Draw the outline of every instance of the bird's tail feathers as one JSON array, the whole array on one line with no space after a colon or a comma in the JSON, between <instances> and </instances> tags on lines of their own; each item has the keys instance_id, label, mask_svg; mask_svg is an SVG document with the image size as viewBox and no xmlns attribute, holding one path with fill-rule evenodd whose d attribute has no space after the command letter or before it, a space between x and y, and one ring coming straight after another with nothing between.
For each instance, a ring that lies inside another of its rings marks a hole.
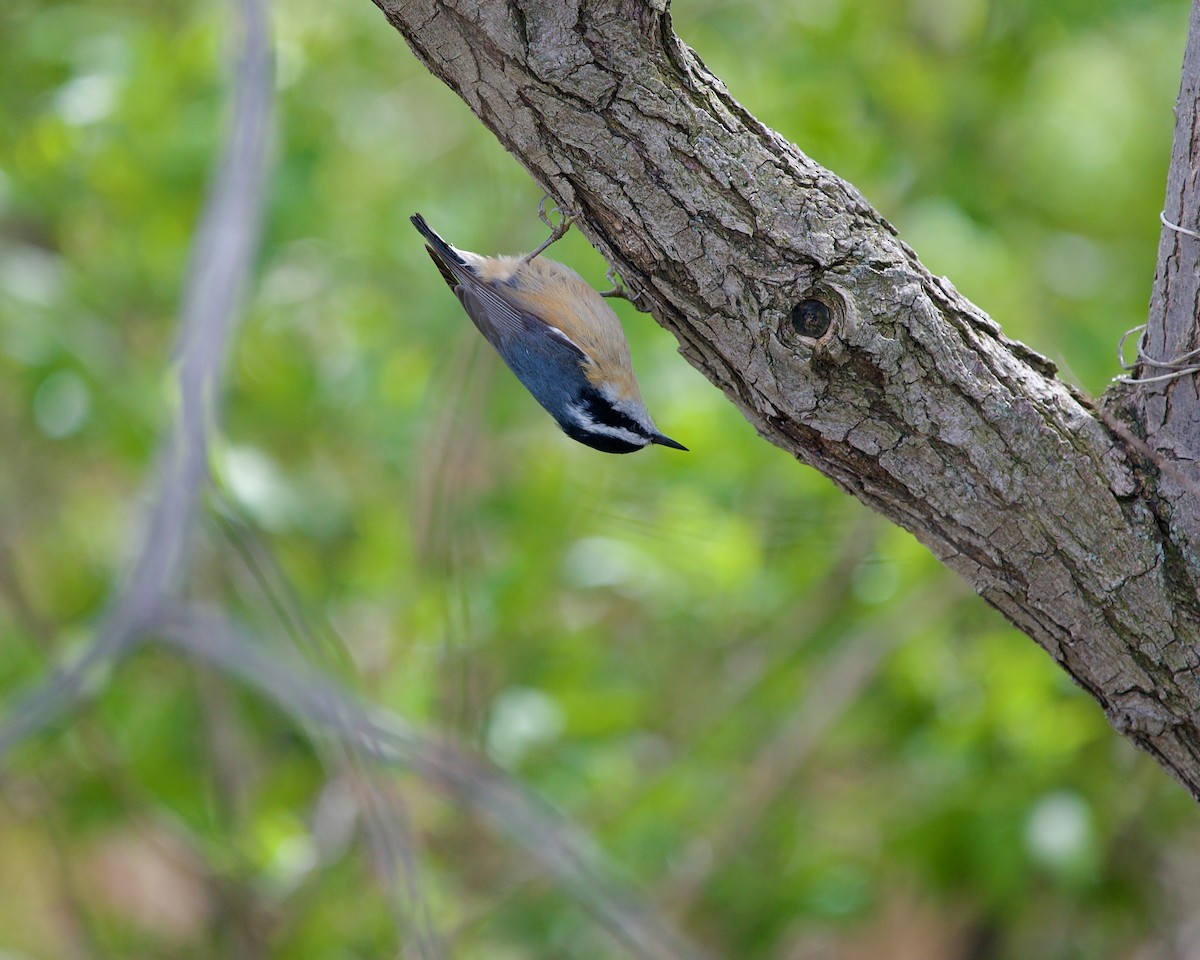
<instances>
[{"instance_id":1,"label":"bird's tail feathers","mask_svg":"<svg viewBox=\"0 0 1200 960\"><path fill-rule=\"evenodd\" d=\"M418 212L409 218L418 231L428 242L426 248L439 271L450 287L454 289L461 285L462 277L458 275L458 271L470 271L470 267L459 253L436 233Z\"/></svg>"}]
</instances>

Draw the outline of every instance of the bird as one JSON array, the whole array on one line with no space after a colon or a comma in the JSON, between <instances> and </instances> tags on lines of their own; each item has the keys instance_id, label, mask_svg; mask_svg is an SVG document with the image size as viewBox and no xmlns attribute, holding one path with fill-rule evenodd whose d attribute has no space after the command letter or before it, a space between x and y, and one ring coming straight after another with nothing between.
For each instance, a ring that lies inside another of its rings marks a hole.
<instances>
[{"instance_id":1,"label":"bird","mask_svg":"<svg viewBox=\"0 0 1200 960\"><path fill-rule=\"evenodd\" d=\"M547 247L564 235L574 217L565 214L546 241L524 256L486 257L450 246L417 212L409 219L427 242L426 250L472 321L531 395L551 415L568 437L604 453L627 454L656 444L687 452L688 448L659 432L646 409L633 371L630 350L618 318L600 294L569 267L540 255ZM549 224L540 204L539 215Z\"/></svg>"}]
</instances>

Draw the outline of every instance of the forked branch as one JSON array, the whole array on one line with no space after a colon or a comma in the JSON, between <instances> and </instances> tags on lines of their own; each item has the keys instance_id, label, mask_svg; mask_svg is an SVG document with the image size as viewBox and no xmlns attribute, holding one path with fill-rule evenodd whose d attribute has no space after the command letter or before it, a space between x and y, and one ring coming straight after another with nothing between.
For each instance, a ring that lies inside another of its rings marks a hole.
<instances>
[{"instance_id":1,"label":"forked branch","mask_svg":"<svg viewBox=\"0 0 1200 960\"><path fill-rule=\"evenodd\" d=\"M635 0L374 0L428 68L450 86L560 204L579 213L577 225L641 296L638 304L677 336L686 357L727 394L762 435L912 533L1046 650L1100 702L1112 724L1148 751L1200 798L1200 686L1194 667L1200 633L1193 543L1169 520L1192 493L1163 484L1159 460L1121 439L1143 432L1135 414L1117 431L1117 407L1102 417L1090 402L1056 377L1054 364L1013 340L946 280L933 276L854 187L820 166L748 113L674 34L664 5ZM1195 380L1175 387L1195 398ZM1187 62L1196 63L1194 30Z\"/></svg>"}]
</instances>

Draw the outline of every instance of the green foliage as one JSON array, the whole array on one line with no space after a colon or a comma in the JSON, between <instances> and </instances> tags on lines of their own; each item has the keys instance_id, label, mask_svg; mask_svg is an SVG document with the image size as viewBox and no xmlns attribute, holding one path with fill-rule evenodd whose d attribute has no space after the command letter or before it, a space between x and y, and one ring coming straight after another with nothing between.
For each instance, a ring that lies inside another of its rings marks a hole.
<instances>
[{"instance_id":1,"label":"green foliage","mask_svg":"<svg viewBox=\"0 0 1200 960\"><path fill-rule=\"evenodd\" d=\"M693 448L609 458L566 440L487 350L432 267L406 217L418 209L454 243L486 253L528 250L542 238L535 187L454 96L426 74L371 4L295 0L276 9L278 142L268 224L212 460L220 492L202 529L188 595L224 606L258 631L287 634L279 600L291 591L317 633L336 632L363 696L485 752L587 830L627 881L721 957L1113 958L1167 956L1192 907L1163 895L1198 862L1192 803L1164 774L1110 731L1098 709L1034 646L970 594L905 533L885 527L818 475L765 444L647 317L620 305L649 408L664 431ZM1092 393L1113 374L1116 338L1145 315L1188 6L1180 0L805 0L679 0L675 27L751 111L864 191L931 267ZM0 432L7 452L0 478L0 686L7 700L86 644L124 567L157 440L175 403L167 377L188 250L226 115L228 40L224 4L10 1L0 16ZM23 955L376 957L400 952L386 884L370 866L338 759L245 686L157 649L105 676L95 702L14 754L0 784L0 952ZM515 848L411 777L400 781L422 896L456 958L612 957L613 943ZM276 555L289 587L264 588L225 513L254 526L246 541ZM606 265L573 233L553 253L601 286Z\"/></svg>"}]
</instances>

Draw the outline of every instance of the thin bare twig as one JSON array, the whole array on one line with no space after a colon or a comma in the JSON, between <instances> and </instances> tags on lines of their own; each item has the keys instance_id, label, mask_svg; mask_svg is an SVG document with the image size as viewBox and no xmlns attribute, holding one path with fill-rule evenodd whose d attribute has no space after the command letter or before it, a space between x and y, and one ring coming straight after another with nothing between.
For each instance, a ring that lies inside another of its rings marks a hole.
<instances>
[{"instance_id":1,"label":"thin bare twig","mask_svg":"<svg viewBox=\"0 0 1200 960\"><path fill-rule=\"evenodd\" d=\"M446 955L425 896L419 867L401 796L392 784L384 784L376 771L369 769L361 756L334 738L324 759L332 777L342 778L350 785L357 814L361 816L368 853L383 881L385 894L402 948L402 956L415 960L439 960ZM245 570L237 589L268 605L271 616L280 626L279 643L284 639L307 662L329 678L349 676L352 659L342 639L326 621L307 612L269 546L250 526L242 523L234 505L222 502L216 512L220 531L237 552ZM316 729L315 738L324 732Z\"/></svg>"},{"instance_id":2,"label":"thin bare twig","mask_svg":"<svg viewBox=\"0 0 1200 960\"><path fill-rule=\"evenodd\" d=\"M234 82L232 118L214 180L199 224L181 308L181 326L177 352L179 364L179 405L170 432L157 456L158 495L150 508L128 580L111 600L94 639L83 655L18 699L0 726L0 762L17 745L84 700L104 670L130 651L169 602L186 569L195 507L208 479L207 431L215 415L226 351L235 326L261 226L273 89L273 79L266 0L240 0L242 47Z\"/></svg>"},{"instance_id":3,"label":"thin bare twig","mask_svg":"<svg viewBox=\"0 0 1200 960\"><path fill-rule=\"evenodd\" d=\"M308 726L374 764L403 767L508 834L633 955L644 960L698 960L705 956L607 876L589 839L506 774L451 743L426 736L390 712L360 704L321 673L276 647L269 652L215 611L179 607L156 624L164 640L239 677Z\"/></svg>"}]
</instances>

